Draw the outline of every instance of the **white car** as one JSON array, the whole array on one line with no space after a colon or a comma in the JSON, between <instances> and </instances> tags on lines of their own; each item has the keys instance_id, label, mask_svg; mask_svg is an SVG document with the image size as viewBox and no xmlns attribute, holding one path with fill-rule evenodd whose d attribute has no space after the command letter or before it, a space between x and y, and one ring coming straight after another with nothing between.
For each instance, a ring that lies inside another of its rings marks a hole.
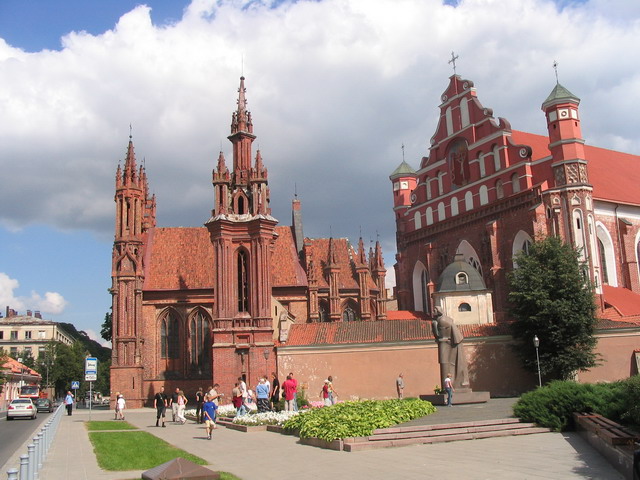
<instances>
[{"instance_id":1,"label":"white car","mask_svg":"<svg viewBox=\"0 0 640 480\"><path fill-rule=\"evenodd\" d=\"M32 419L36 419L37 415L37 410L31 399L27 398L19 398L12 400L8 407L7 412L7 420L11 420L18 417L28 417Z\"/></svg>"}]
</instances>

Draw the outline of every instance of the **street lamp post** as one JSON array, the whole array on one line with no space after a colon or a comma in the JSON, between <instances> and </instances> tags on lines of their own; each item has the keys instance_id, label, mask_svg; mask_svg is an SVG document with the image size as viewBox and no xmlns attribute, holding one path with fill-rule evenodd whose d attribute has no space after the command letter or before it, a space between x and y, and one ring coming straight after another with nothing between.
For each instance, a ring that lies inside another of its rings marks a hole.
<instances>
[{"instance_id":1,"label":"street lamp post","mask_svg":"<svg viewBox=\"0 0 640 480\"><path fill-rule=\"evenodd\" d=\"M540 341L536 334L535 336L534 334L533 342L536 352L536 357L538 373L539 383L539 387L543 386L542 385L541 378L541 373L539 355L539 349Z\"/></svg>"}]
</instances>

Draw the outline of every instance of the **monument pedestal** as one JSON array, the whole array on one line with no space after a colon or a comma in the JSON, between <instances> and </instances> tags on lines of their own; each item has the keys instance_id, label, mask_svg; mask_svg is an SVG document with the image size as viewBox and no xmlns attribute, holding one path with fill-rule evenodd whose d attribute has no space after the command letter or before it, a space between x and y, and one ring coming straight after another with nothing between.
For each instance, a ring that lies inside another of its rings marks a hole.
<instances>
[{"instance_id":1,"label":"monument pedestal","mask_svg":"<svg viewBox=\"0 0 640 480\"><path fill-rule=\"evenodd\" d=\"M486 403L490 398L490 392L482 391L475 392L470 389L461 389L454 391L452 405L482 403ZM430 402L434 405L439 405L441 406L446 405L447 394L442 394L420 395L419 398Z\"/></svg>"}]
</instances>

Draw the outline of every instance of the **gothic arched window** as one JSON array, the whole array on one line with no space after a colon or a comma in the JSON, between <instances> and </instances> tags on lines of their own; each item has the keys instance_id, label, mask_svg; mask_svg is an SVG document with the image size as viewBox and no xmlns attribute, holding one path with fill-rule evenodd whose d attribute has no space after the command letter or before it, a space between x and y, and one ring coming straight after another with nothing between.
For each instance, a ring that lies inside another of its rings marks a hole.
<instances>
[{"instance_id":1,"label":"gothic arched window","mask_svg":"<svg viewBox=\"0 0 640 480\"><path fill-rule=\"evenodd\" d=\"M203 372L209 371L210 366L210 357L209 352L211 345L210 324L207 316L200 310L196 315L191 318L190 323L190 360L193 368L197 367Z\"/></svg>"},{"instance_id":2,"label":"gothic arched window","mask_svg":"<svg viewBox=\"0 0 640 480\"><path fill-rule=\"evenodd\" d=\"M168 358L172 359L179 358L180 349L179 347L180 343L179 332L179 321L175 312L169 312L163 319L161 322L161 358Z\"/></svg>"},{"instance_id":3,"label":"gothic arched window","mask_svg":"<svg viewBox=\"0 0 640 480\"><path fill-rule=\"evenodd\" d=\"M356 319L356 313L355 311L349 303L344 310L343 313L343 321L355 321Z\"/></svg>"},{"instance_id":4,"label":"gothic arched window","mask_svg":"<svg viewBox=\"0 0 640 480\"><path fill-rule=\"evenodd\" d=\"M607 268L607 264L606 253L604 245L601 239L599 237L597 240L600 257L601 263L602 283L608 285L609 283L608 273Z\"/></svg>"},{"instance_id":5,"label":"gothic arched window","mask_svg":"<svg viewBox=\"0 0 640 480\"><path fill-rule=\"evenodd\" d=\"M330 320L328 313L328 310L326 302L320 302L318 310L319 316L319 321L322 322L329 322Z\"/></svg>"},{"instance_id":6,"label":"gothic arched window","mask_svg":"<svg viewBox=\"0 0 640 480\"><path fill-rule=\"evenodd\" d=\"M247 253L242 250L238 252L237 263L237 287L238 309L239 312L249 312L249 274Z\"/></svg>"}]
</instances>

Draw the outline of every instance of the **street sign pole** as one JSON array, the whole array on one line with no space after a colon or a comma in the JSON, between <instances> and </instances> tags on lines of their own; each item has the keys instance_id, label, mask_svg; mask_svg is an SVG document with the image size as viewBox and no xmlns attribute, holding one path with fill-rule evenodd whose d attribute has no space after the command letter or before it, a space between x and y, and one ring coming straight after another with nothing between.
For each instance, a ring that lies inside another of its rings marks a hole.
<instances>
[{"instance_id":1,"label":"street sign pole","mask_svg":"<svg viewBox=\"0 0 640 480\"><path fill-rule=\"evenodd\" d=\"M97 380L97 366L98 362L97 358L93 357L86 357L85 362L85 381L88 381L90 386L89 393L89 405L90 415L89 419L91 420L92 404L92 383Z\"/></svg>"}]
</instances>

